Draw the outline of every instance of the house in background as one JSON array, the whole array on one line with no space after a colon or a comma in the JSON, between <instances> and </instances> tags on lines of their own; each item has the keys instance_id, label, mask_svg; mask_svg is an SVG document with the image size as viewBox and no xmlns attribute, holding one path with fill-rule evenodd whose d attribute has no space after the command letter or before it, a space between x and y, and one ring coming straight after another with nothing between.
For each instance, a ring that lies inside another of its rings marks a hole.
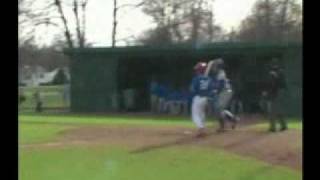
<instances>
[{"instance_id":1,"label":"house in background","mask_svg":"<svg viewBox=\"0 0 320 180\"><path fill-rule=\"evenodd\" d=\"M35 86L39 85L38 82L39 79L43 78L48 71L43 67L41 66L32 66L26 65L20 68L19 69L19 85L31 86Z\"/></svg>"},{"instance_id":2,"label":"house in background","mask_svg":"<svg viewBox=\"0 0 320 180\"><path fill-rule=\"evenodd\" d=\"M57 85L68 84L70 81L70 76L68 68L64 68L66 67L62 68L58 68L50 72L46 73L45 74L42 78L38 79L38 85Z\"/></svg>"},{"instance_id":3,"label":"house in background","mask_svg":"<svg viewBox=\"0 0 320 180\"><path fill-rule=\"evenodd\" d=\"M50 85L55 85L68 83L70 80L70 75L68 67L58 68L50 72L48 71L44 68L40 66L25 66L21 68L19 68L19 87L20 85L29 86Z\"/></svg>"}]
</instances>

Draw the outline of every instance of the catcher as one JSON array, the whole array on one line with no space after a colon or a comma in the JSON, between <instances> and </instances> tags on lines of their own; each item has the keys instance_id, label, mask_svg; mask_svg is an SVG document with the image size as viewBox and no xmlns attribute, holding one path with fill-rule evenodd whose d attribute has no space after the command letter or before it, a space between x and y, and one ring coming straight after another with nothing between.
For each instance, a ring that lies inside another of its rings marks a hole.
<instances>
[{"instance_id":1,"label":"catcher","mask_svg":"<svg viewBox=\"0 0 320 180\"><path fill-rule=\"evenodd\" d=\"M220 132L224 132L225 130L225 122L229 120L232 124L232 129L235 129L237 124L240 120L241 119L232 113L227 109L230 105L233 95L233 91L229 80L226 75L224 68L223 69L224 61L221 59L216 59L218 60L213 60L209 62L208 67L206 73L207 74L212 78L213 82L214 89L213 102L214 113L218 119L220 127L217 131Z\"/></svg>"}]
</instances>

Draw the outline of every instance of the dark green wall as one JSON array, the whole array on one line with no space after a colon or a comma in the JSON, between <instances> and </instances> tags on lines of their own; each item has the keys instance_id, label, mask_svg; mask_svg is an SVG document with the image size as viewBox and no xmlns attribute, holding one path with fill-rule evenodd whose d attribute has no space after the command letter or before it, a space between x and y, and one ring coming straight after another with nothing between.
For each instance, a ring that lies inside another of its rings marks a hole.
<instances>
[{"instance_id":1,"label":"dark green wall","mask_svg":"<svg viewBox=\"0 0 320 180\"><path fill-rule=\"evenodd\" d=\"M71 64L71 110L75 112L101 112L113 110L116 110L116 108L113 104L112 96L117 93L117 78L116 74L118 62L116 58L109 57L107 58L102 55L84 54L78 53L80 54L74 54Z\"/></svg>"},{"instance_id":2,"label":"dark green wall","mask_svg":"<svg viewBox=\"0 0 320 180\"><path fill-rule=\"evenodd\" d=\"M283 108L284 106L287 113L288 114L294 116L298 116L302 117L302 86L303 88L302 73L303 69L302 68L302 50L298 48L291 48L293 49L288 49L285 53L284 59L285 61L285 70L287 79L288 87L287 93L283 95L285 97L282 97L283 101Z\"/></svg>"},{"instance_id":3,"label":"dark green wall","mask_svg":"<svg viewBox=\"0 0 320 180\"><path fill-rule=\"evenodd\" d=\"M113 104L112 96L121 93L123 82L123 72L127 76L131 76L140 70L132 71L133 67L130 66L128 62L135 62L142 65L134 68L148 68L142 72L151 72L150 69L161 71L165 68L164 74L177 73L185 73L186 78L190 79L192 75L192 67L194 63L202 59L206 60L218 57L223 57L230 66L229 73L234 72L235 68L238 74L233 76L241 76L241 82L243 86L253 86L253 90L260 87L256 87L257 82L261 81L260 73L265 70L265 66L272 57L277 56L282 57L287 77L288 85L288 91L283 97L283 102L286 112L290 115L297 116L301 116L302 112L302 48L300 44L290 44L236 43L219 43L204 46L200 48L196 48L188 46L156 47L94 48L67 50L65 51L71 58L71 110L77 112L102 112L119 110L119 103ZM259 95L244 89L245 94L242 96L249 101L257 99ZM175 81L181 81L182 77L178 76L170 76ZM141 103L143 98L149 98L146 94L140 96ZM127 66L124 70L119 67ZM187 73L190 68L190 74Z\"/></svg>"}]
</instances>

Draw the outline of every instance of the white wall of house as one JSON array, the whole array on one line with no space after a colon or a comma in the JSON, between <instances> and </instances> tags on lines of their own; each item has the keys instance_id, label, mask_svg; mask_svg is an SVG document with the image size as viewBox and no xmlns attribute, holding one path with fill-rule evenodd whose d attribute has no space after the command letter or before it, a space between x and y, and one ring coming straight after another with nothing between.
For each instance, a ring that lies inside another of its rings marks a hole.
<instances>
[{"instance_id":1,"label":"white wall of house","mask_svg":"<svg viewBox=\"0 0 320 180\"><path fill-rule=\"evenodd\" d=\"M45 68L44 68L40 66L26 66L19 69L19 82L26 84L26 86L38 86L42 83L48 83L52 81L58 72L60 68L58 68L50 72L46 71ZM70 80L69 68L62 68L64 71L68 79Z\"/></svg>"}]
</instances>

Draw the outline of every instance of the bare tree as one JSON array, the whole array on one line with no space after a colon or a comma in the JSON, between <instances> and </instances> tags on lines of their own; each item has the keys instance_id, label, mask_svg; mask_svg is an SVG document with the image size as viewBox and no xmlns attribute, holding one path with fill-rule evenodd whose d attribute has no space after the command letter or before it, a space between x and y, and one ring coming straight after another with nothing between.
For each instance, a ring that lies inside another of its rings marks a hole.
<instances>
[{"instance_id":1,"label":"bare tree","mask_svg":"<svg viewBox=\"0 0 320 180\"><path fill-rule=\"evenodd\" d=\"M77 0L73 0L73 10L75 18L76 26L76 33L79 47L82 47L81 40L82 39L81 36L82 36L80 24L79 14L78 7L79 9L78 2Z\"/></svg>"},{"instance_id":2,"label":"bare tree","mask_svg":"<svg viewBox=\"0 0 320 180\"><path fill-rule=\"evenodd\" d=\"M86 41L86 12L87 8L88 0L72 0L72 3L70 5L70 1L64 0L47 0L47 4L41 8L35 9L32 4L40 2L42 1L23 0L19 0L19 12L19 16L24 16L24 19L21 18L21 22L27 21L26 26L29 28L21 28L22 30L26 29L30 29L30 35L34 32L36 27L43 26L43 25L58 28L62 30L67 43L67 47L71 48L78 47L84 47L88 45ZM72 8L73 17L68 17L65 13L66 8ZM70 28L71 27L71 23L75 23L75 35ZM19 21L19 27L23 27L20 24L20 18Z\"/></svg>"},{"instance_id":3,"label":"bare tree","mask_svg":"<svg viewBox=\"0 0 320 180\"><path fill-rule=\"evenodd\" d=\"M33 4L33 1L23 0L18 0L18 23L19 31L18 36L19 42L19 46L23 46L25 44L29 44L33 41L35 28L34 27L31 22L35 19L34 18L40 16L34 12L31 11L31 8Z\"/></svg>"},{"instance_id":4,"label":"bare tree","mask_svg":"<svg viewBox=\"0 0 320 180\"><path fill-rule=\"evenodd\" d=\"M191 7L191 13L190 15L192 28L191 31L190 41L193 43L196 43L199 38L199 32L202 19L199 10L203 1L201 0L199 1L194 3L193 7Z\"/></svg>"},{"instance_id":5,"label":"bare tree","mask_svg":"<svg viewBox=\"0 0 320 180\"><path fill-rule=\"evenodd\" d=\"M283 2L280 14L280 20L279 25L281 36L283 37L284 35L287 17L287 12L289 0L285 0L281 2L282 4Z\"/></svg>"},{"instance_id":6,"label":"bare tree","mask_svg":"<svg viewBox=\"0 0 320 180\"><path fill-rule=\"evenodd\" d=\"M89 46L89 44L87 44L86 39L86 16L87 8L88 0L83 0L81 5L82 11L82 32L80 42L81 45L84 46L86 45Z\"/></svg>"},{"instance_id":7,"label":"bare tree","mask_svg":"<svg viewBox=\"0 0 320 180\"><path fill-rule=\"evenodd\" d=\"M217 37L222 31L221 27L220 27L215 24L213 8L213 0L177 0L173 1L167 0L144 0L145 4L143 8L144 13L153 17L155 23L157 24L157 28L152 31L154 32L148 32L145 37L142 37L142 41L147 42L151 42L156 43L158 38L160 44L165 43L164 40L166 40L168 44L178 42L182 43L187 42L191 43L196 44L200 42L210 42L218 38ZM154 40L147 40L154 37Z\"/></svg>"},{"instance_id":8,"label":"bare tree","mask_svg":"<svg viewBox=\"0 0 320 180\"><path fill-rule=\"evenodd\" d=\"M238 36L240 40L247 41L254 41L258 40L262 41L289 41L296 40L300 41L302 33L302 16L301 5L295 0L258 0L253 8L252 14L247 17L242 23L239 30Z\"/></svg>"},{"instance_id":9,"label":"bare tree","mask_svg":"<svg viewBox=\"0 0 320 180\"><path fill-rule=\"evenodd\" d=\"M73 11L75 19L76 25L76 33L78 42L78 46L81 48L83 48L85 45L85 37L86 19L86 9L88 0L84 0L80 2L80 5L78 1L79 0L73 0ZM82 11L82 22L80 16L80 15L80 11ZM78 9L81 8L81 10Z\"/></svg>"},{"instance_id":10,"label":"bare tree","mask_svg":"<svg viewBox=\"0 0 320 180\"><path fill-rule=\"evenodd\" d=\"M278 8L277 13L278 20L276 23L279 33L279 37L281 41L285 41L289 38L290 40L290 35L293 31L298 30L301 28L298 26L302 26L302 14L301 5L300 7L296 0L276 0L275 3L276 3Z\"/></svg>"},{"instance_id":11,"label":"bare tree","mask_svg":"<svg viewBox=\"0 0 320 180\"><path fill-rule=\"evenodd\" d=\"M112 47L115 47L116 43L116 36L117 20L117 13L118 9L117 4L117 0L113 0L114 5L113 8L114 6L113 11L113 24L112 28L113 26L112 31Z\"/></svg>"},{"instance_id":12,"label":"bare tree","mask_svg":"<svg viewBox=\"0 0 320 180\"><path fill-rule=\"evenodd\" d=\"M122 9L130 7L131 8L138 8L144 4L144 2L142 2L135 4L123 4L119 6L118 4L118 0L113 0L113 15L112 32L112 47L115 47L116 45L117 40L116 36L117 34L118 18L118 12Z\"/></svg>"},{"instance_id":13,"label":"bare tree","mask_svg":"<svg viewBox=\"0 0 320 180\"><path fill-rule=\"evenodd\" d=\"M63 5L64 1L60 0L54 0L54 4L56 7L57 12L61 22L62 22L66 41L69 48L79 47L82 48L86 46L87 45L86 38L86 32L85 34L86 28L86 15L88 0L73 0L72 4L71 5L74 18L73 20L68 20L67 16L65 14L63 9L64 9ZM75 23L75 38L72 37L72 33L69 26L72 21L76 22Z\"/></svg>"},{"instance_id":14,"label":"bare tree","mask_svg":"<svg viewBox=\"0 0 320 180\"><path fill-rule=\"evenodd\" d=\"M67 20L62 7L61 0L54 0L56 6L58 10L61 20L62 20L65 32L65 37L67 41L68 47L70 48L74 48L74 44L72 39L70 30L68 24Z\"/></svg>"}]
</instances>

